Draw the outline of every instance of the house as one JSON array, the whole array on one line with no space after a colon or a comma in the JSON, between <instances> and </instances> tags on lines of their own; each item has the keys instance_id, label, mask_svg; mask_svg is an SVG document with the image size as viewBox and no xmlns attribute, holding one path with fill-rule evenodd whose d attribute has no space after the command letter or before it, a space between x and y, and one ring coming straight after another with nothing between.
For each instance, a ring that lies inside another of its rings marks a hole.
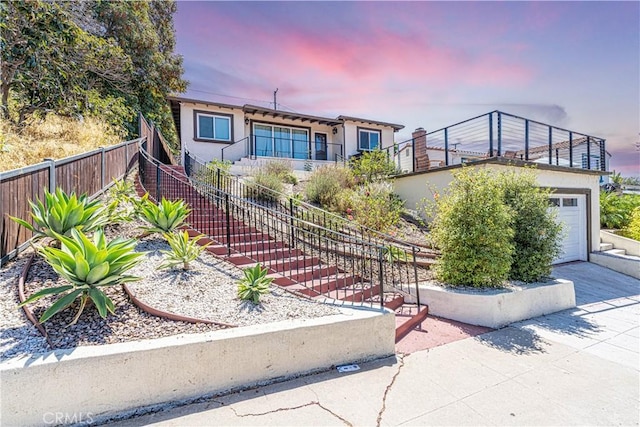
<instances>
[{"instance_id":1,"label":"house","mask_svg":"<svg viewBox=\"0 0 640 427\"><path fill-rule=\"evenodd\" d=\"M395 132L404 129L402 125L342 115L335 118L329 118L261 107L253 105L233 105L171 96L169 100L181 145L181 157L183 161L186 151L204 161L216 159L238 162L244 159L290 159L294 169L302 170L307 162L319 163L343 161L354 155L379 148L393 146Z\"/></svg>"}]
</instances>

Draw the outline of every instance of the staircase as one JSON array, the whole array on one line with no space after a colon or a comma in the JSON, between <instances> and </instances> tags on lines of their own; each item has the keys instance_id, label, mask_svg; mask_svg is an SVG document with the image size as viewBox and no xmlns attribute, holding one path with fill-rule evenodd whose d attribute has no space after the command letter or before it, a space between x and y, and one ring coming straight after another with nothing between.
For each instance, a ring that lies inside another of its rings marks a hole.
<instances>
[{"instance_id":1,"label":"staircase","mask_svg":"<svg viewBox=\"0 0 640 427\"><path fill-rule=\"evenodd\" d=\"M316 225L237 197L214 188L195 188L181 166L161 165L141 150L140 160L140 192L149 192L151 198L183 199L192 209L187 221L190 225L189 232L192 236L203 234L207 236L200 243L210 243L206 250L242 268L260 263L269 269L274 284L300 295L335 304L393 310L396 314L396 342L417 326L428 316L428 306L419 303L419 299L409 293L407 286L412 280L410 263L390 262L385 258L384 248L369 241Z\"/></svg>"},{"instance_id":2,"label":"staircase","mask_svg":"<svg viewBox=\"0 0 640 427\"><path fill-rule=\"evenodd\" d=\"M600 243L598 252L592 252L589 256L589 261L630 276L640 279L640 242L623 237L606 230L600 230Z\"/></svg>"}]
</instances>

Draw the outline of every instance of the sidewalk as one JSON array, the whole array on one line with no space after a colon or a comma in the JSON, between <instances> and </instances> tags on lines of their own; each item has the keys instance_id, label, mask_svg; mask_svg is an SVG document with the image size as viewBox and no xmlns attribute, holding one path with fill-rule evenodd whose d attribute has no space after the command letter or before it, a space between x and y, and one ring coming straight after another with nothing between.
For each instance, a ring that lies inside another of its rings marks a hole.
<instances>
[{"instance_id":1,"label":"sidewalk","mask_svg":"<svg viewBox=\"0 0 640 427\"><path fill-rule=\"evenodd\" d=\"M362 364L359 371L341 374L334 370L192 404L111 424L119 426L158 425L177 426L205 425L218 426L324 426L517 425L640 425L640 281L589 263L577 263L555 268L554 276L575 281L578 308L514 324L509 327L427 350Z\"/></svg>"}]
</instances>

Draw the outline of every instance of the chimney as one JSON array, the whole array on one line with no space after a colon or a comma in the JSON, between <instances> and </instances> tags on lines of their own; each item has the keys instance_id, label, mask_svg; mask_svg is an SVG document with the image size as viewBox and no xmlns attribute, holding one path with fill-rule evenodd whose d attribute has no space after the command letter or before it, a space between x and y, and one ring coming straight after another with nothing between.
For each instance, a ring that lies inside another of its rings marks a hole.
<instances>
[{"instance_id":1,"label":"chimney","mask_svg":"<svg viewBox=\"0 0 640 427\"><path fill-rule=\"evenodd\" d=\"M425 171L429 169L429 157L426 151L426 131L423 127L419 127L412 133L414 158L414 172Z\"/></svg>"}]
</instances>

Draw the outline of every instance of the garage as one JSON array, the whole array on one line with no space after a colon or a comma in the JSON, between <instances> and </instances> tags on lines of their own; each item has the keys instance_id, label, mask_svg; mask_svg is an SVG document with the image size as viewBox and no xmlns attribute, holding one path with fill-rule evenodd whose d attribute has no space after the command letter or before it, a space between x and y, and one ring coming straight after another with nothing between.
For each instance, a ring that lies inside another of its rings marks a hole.
<instances>
[{"instance_id":1,"label":"garage","mask_svg":"<svg viewBox=\"0 0 640 427\"><path fill-rule=\"evenodd\" d=\"M554 259L554 264L580 260L587 261L587 255L586 196L573 194L554 194L550 199L550 204L558 209L557 221L563 223L563 238L561 246L563 251L558 258Z\"/></svg>"}]
</instances>

